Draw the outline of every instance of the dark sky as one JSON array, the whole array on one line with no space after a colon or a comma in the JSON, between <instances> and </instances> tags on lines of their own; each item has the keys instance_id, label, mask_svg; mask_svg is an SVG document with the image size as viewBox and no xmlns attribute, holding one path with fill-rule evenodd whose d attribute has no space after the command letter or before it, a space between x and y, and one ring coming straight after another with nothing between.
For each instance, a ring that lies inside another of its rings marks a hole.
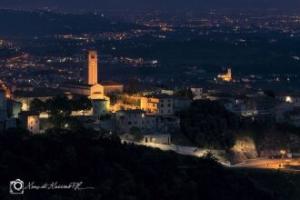
<instances>
[{"instance_id":1,"label":"dark sky","mask_svg":"<svg viewBox=\"0 0 300 200\"><path fill-rule=\"evenodd\" d=\"M172 10L177 9L190 9L213 8L278 8L300 8L300 0L0 0L0 7L21 8L37 8L44 7L57 8L67 10L82 9L134 9L157 9L155 8Z\"/></svg>"}]
</instances>

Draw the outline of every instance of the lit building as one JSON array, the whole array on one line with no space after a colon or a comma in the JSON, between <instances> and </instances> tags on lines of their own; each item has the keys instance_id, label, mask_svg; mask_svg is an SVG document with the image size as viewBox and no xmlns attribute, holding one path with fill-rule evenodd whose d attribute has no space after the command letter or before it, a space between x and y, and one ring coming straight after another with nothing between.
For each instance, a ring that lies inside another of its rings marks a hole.
<instances>
[{"instance_id":1,"label":"lit building","mask_svg":"<svg viewBox=\"0 0 300 200\"><path fill-rule=\"evenodd\" d=\"M88 56L88 83L89 85L93 85L98 84L98 56L96 51L89 51Z\"/></svg>"},{"instance_id":2,"label":"lit building","mask_svg":"<svg viewBox=\"0 0 300 200\"><path fill-rule=\"evenodd\" d=\"M11 118L18 118L20 111L21 113L21 109L22 105L21 102L15 101L10 99L10 100L7 101L7 105L8 117Z\"/></svg>"},{"instance_id":3,"label":"lit building","mask_svg":"<svg viewBox=\"0 0 300 200\"><path fill-rule=\"evenodd\" d=\"M173 115L174 113L174 99L170 96L166 95L162 95L158 97L159 101L158 108L160 116L161 115Z\"/></svg>"},{"instance_id":4,"label":"lit building","mask_svg":"<svg viewBox=\"0 0 300 200\"><path fill-rule=\"evenodd\" d=\"M132 127L138 128L144 133L150 134L157 133L161 134L164 133L172 133L177 130L178 130L180 126L180 119L174 116L165 116L149 114L142 110L137 109L135 110L120 110L116 112L115 116L116 126L118 127L118 131L122 132L123 133L129 133Z\"/></svg>"},{"instance_id":5,"label":"lit building","mask_svg":"<svg viewBox=\"0 0 300 200\"><path fill-rule=\"evenodd\" d=\"M146 97L136 96L124 94L125 95L120 95L119 99L116 104L115 103L112 107L112 111L115 112L119 110L134 110L139 109L137 110L142 110L148 113L158 113L158 107L159 99L150 97Z\"/></svg>"},{"instance_id":6,"label":"lit building","mask_svg":"<svg viewBox=\"0 0 300 200\"><path fill-rule=\"evenodd\" d=\"M203 96L203 88L197 87L191 87L190 89L191 91L194 96L194 100L201 99Z\"/></svg>"},{"instance_id":7,"label":"lit building","mask_svg":"<svg viewBox=\"0 0 300 200\"><path fill-rule=\"evenodd\" d=\"M98 58L97 51L89 51L88 60L88 85L92 86L98 84L99 86L98 75ZM104 90L104 94L107 95L113 93L122 93L124 89L124 87L122 84L116 83L112 81L101 81L100 85L101 84Z\"/></svg>"},{"instance_id":8,"label":"lit building","mask_svg":"<svg viewBox=\"0 0 300 200\"><path fill-rule=\"evenodd\" d=\"M290 96L286 96L285 98L285 102L288 103L293 103L293 98Z\"/></svg>"},{"instance_id":9,"label":"lit building","mask_svg":"<svg viewBox=\"0 0 300 200\"><path fill-rule=\"evenodd\" d=\"M10 96L11 95L7 95L7 90L5 89L0 89L0 131L6 129L12 128L16 128L17 124L16 122L16 118L18 118L18 115L21 109L21 104L9 98Z\"/></svg>"},{"instance_id":10,"label":"lit building","mask_svg":"<svg viewBox=\"0 0 300 200\"><path fill-rule=\"evenodd\" d=\"M1 80L0 81L0 87L5 93L5 97L9 99L11 98L11 92L7 85Z\"/></svg>"},{"instance_id":11,"label":"lit building","mask_svg":"<svg viewBox=\"0 0 300 200\"><path fill-rule=\"evenodd\" d=\"M183 110L189 107L192 101L186 98L176 97L168 95L162 94L163 95L158 95L150 97L132 96L128 95L124 95L122 96L120 101L116 104L112 110L115 111L124 109L125 110L133 110L137 109L145 111L147 113L163 115L165 116L172 115L176 112Z\"/></svg>"},{"instance_id":12,"label":"lit building","mask_svg":"<svg viewBox=\"0 0 300 200\"><path fill-rule=\"evenodd\" d=\"M116 113L116 118L117 126L119 127L120 131L125 133L129 133L131 128L135 127L138 128L143 128L144 126L144 124L145 112L141 110L121 110Z\"/></svg>"},{"instance_id":13,"label":"lit building","mask_svg":"<svg viewBox=\"0 0 300 200\"><path fill-rule=\"evenodd\" d=\"M226 82L231 82L233 80L232 76L232 72L231 68L228 68L227 73L223 74L219 74L218 77L220 79Z\"/></svg>"},{"instance_id":14,"label":"lit building","mask_svg":"<svg viewBox=\"0 0 300 200\"><path fill-rule=\"evenodd\" d=\"M141 97L140 102L140 109L141 109L149 113L156 113L158 112L158 108L159 100L158 98L145 97Z\"/></svg>"},{"instance_id":15,"label":"lit building","mask_svg":"<svg viewBox=\"0 0 300 200\"><path fill-rule=\"evenodd\" d=\"M65 84L61 86L60 89L66 92L69 92L76 95L88 96L88 97L90 96L92 92L91 90L93 86L86 84ZM104 82L100 84L94 84L96 85L100 85L103 87L104 91L104 95L107 95L116 93L118 94L123 92L124 88L123 84L121 84L109 81L110 82Z\"/></svg>"},{"instance_id":16,"label":"lit building","mask_svg":"<svg viewBox=\"0 0 300 200\"><path fill-rule=\"evenodd\" d=\"M23 128L25 128L29 131L34 134L36 134L40 133L40 122L39 115L38 113L30 112L21 112L19 117L20 117L21 124Z\"/></svg>"},{"instance_id":17,"label":"lit building","mask_svg":"<svg viewBox=\"0 0 300 200\"><path fill-rule=\"evenodd\" d=\"M110 81L102 81L101 84L104 88L104 94L107 95L117 93L117 94L125 92L124 91L124 85L116 82Z\"/></svg>"},{"instance_id":18,"label":"lit building","mask_svg":"<svg viewBox=\"0 0 300 200\"><path fill-rule=\"evenodd\" d=\"M90 87L90 99L104 99L105 97L104 92L104 88L103 86L99 84L96 84Z\"/></svg>"},{"instance_id":19,"label":"lit building","mask_svg":"<svg viewBox=\"0 0 300 200\"><path fill-rule=\"evenodd\" d=\"M276 100L270 97L260 96L255 96L249 97L249 96L244 98L234 99L228 100L230 101L224 104L225 108L231 112L235 113L238 115L245 117L252 117L256 119L262 119L260 120L267 119L273 119L275 114L275 113L279 113L279 107L276 108L277 103Z\"/></svg>"},{"instance_id":20,"label":"lit building","mask_svg":"<svg viewBox=\"0 0 300 200\"><path fill-rule=\"evenodd\" d=\"M95 118L100 119L100 117L108 113L110 108L110 101L109 97L105 96L104 91L104 86L103 86L99 84L96 84L92 86L90 90L90 98L92 102L93 110L93 114Z\"/></svg>"},{"instance_id":21,"label":"lit building","mask_svg":"<svg viewBox=\"0 0 300 200\"><path fill-rule=\"evenodd\" d=\"M152 134L150 135L146 135L144 136L142 141L145 145L148 144L161 144L170 145L171 143L171 135L169 134Z\"/></svg>"},{"instance_id":22,"label":"lit building","mask_svg":"<svg viewBox=\"0 0 300 200\"><path fill-rule=\"evenodd\" d=\"M111 81L101 81L101 83L99 83L98 78L98 71L99 73L98 66L98 59L97 52L95 51L89 51L88 55L87 82L88 83L82 84L77 84L79 83L74 84L70 84L68 83L61 85L61 89L66 92L69 92L73 94L87 96L91 97L91 93L95 93L92 91L93 86L97 85L96 89L100 89L100 84L103 88L103 93L104 95L108 95L114 93L121 93L125 90L123 84L121 84Z\"/></svg>"}]
</instances>

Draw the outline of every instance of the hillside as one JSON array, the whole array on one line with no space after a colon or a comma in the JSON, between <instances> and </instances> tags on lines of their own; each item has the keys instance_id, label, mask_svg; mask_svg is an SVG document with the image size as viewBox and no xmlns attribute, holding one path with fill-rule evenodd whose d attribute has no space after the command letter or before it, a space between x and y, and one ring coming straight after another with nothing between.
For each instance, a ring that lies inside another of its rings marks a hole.
<instances>
[{"instance_id":1,"label":"hillside","mask_svg":"<svg viewBox=\"0 0 300 200\"><path fill-rule=\"evenodd\" d=\"M70 33L74 34L85 33L92 33L106 31L116 31L127 30L133 26L123 23L113 22L109 20L98 15L90 14L85 14L77 15L71 14L57 13L42 11L26 11L4 10L0 10L0 21L1 27L0 32L0 36L19 36L36 36L56 34L66 34Z\"/></svg>"},{"instance_id":2,"label":"hillside","mask_svg":"<svg viewBox=\"0 0 300 200\"><path fill-rule=\"evenodd\" d=\"M22 132L14 130L0 135L0 173L1 181L0 200L10 199L7 186L9 181L19 178L26 182L33 181L40 183L56 181L66 183L73 181L83 181L86 185L95 187L95 190L70 192L46 191L25 191L24 199L93 199L166 199L222 199L226 200L239 199L247 200L258 199L277 199L276 193L266 189L261 185L257 185L250 177L222 167L209 158L202 159L180 156L172 152L167 153L142 147L121 144L118 138L108 136L104 136L85 130L76 133L60 130L53 130L48 135L36 136L29 136Z\"/></svg>"}]
</instances>

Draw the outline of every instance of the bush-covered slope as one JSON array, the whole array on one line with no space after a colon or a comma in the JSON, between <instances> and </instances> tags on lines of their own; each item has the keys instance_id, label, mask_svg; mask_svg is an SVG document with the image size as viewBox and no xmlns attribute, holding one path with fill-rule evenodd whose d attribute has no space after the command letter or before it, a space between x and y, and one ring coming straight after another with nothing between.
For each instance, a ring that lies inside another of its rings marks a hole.
<instances>
[{"instance_id":1,"label":"bush-covered slope","mask_svg":"<svg viewBox=\"0 0 300 200\"><path fill-rule=\"evenodd\" d=\"M12 199L8 192L8 182L20 177L24 182L33 181L40 183L56 181L63 183L67 183L71 181L82 181L88 186L93 186L96 190L80 191L25 191L23 199L94 199L141 199L145 200L160 199L181 199L185 200L202 199L222 199L226 200L241 199L245 200L270 199L276 199L271 192L258 187L252 180L243 175L238 175L233 171L222 167L210 159L202 159L180 156L174 153L134 146L129 144L125 145L121 144L118 138L110 136L101 136L90 131L82 130L79 134L60 130L55 130L47 135L37 136L29 136L18 131L0 134L0 200Z\"/></svg>"}]
</instances>

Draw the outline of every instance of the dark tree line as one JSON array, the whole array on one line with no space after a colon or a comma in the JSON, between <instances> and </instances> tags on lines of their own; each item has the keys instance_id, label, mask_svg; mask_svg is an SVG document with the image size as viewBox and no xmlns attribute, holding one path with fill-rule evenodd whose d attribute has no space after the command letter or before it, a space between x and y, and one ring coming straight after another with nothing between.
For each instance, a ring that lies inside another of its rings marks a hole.
<instances>
[{"instance_id":1,"label":"dark tree line","mask_svg":"<svg viewBox=\"0 0 300 200\"><path fill-rule=\"evenodd\" d=\"M61 111L69 113L72 111L77 111L91 109L92 107L91 101L86 97L84 96L77 97L72 99L68 99L67 97L63 96L57 96L44 102L38 99L34 99L31 103L30 108L32 111L43 112L53 112L53 113L57 112L61 112Z\"/></svg>"},{"instance_id":2,"label":"dark tree line","mask_svg":"<svg viewBox=\"0 0 300 200\"><path fill-rule=\"evenodd\" d=\"M79 128L77 127L81 125L80 124L75 118L71 118L71 115L70 117L72 111L78 111L91 109L92 107L91 101L87 98L83 96L72 99L68 99L67 97L63 96L58 96L56 97L48 100L44 102L38 99L34 99L31 103L30 108L32 111L39 112L48 112L50 115L50 120L53 124L56 127L61 128L65 126L68 127Z\"/></svg>"}]
</instances>

